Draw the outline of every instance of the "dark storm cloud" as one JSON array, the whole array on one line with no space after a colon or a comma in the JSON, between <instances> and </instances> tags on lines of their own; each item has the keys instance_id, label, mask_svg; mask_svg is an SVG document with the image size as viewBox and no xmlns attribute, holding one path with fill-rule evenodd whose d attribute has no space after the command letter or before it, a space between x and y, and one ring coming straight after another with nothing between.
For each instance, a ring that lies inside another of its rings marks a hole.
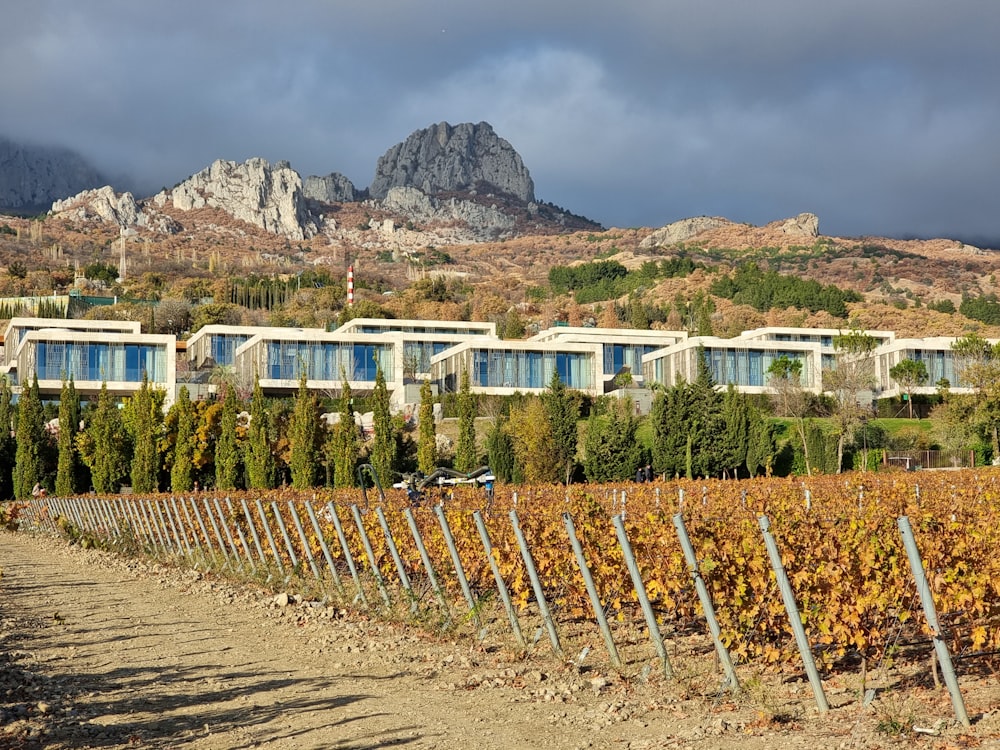
<instances>
[{"instance_id":1,"label":"dark storm cloud","mask_svg":"<svg viewBox=\"0 0 1000 750\"><path fill-rule=\"evenodd\" d=\"M5 43L1 48L0 135L78 149L108 173L132 175L149 191L173 184L217 159L287 159L303 174L345 173L361 187L370 183L378 156L413 131L436 122L487 121L519 151L531 171L539 197L610 225L659 225L690 215L713 214L758 224L808 210L819 214L824 233L998 236L994 197L1000 187L1000 99L998 95L1000 6L990 0L903 0L818 2L779 0L644 1L559 3L518 0L495 4L400 0L353 3L314 0L144 3L108 1L35 0L4 10Z\"/></svg>"}]
</instances>

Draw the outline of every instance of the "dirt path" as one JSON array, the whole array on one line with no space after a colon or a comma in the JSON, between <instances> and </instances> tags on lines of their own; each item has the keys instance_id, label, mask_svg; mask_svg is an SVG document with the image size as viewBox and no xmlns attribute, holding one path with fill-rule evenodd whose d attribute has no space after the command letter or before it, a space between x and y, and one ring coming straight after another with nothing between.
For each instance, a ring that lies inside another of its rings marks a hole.
<instances>
[{"instance_id":1,"label":"dirt path","mask_svg":"<svg viewBox=\"0 0 1000 750\"><path fill-rule=\"evenodd\" d=\"M877 730L876 714L857 707L848 689L831 688L836 709L823 719L815 714L801 684L773 686L738 704L691 695L694 681L640 685L611 674L581 673L545 658L522 659L502 651L484 653L462 641L442 642L397 625L367 621L319 604L290 602L198 574L67 546L63 541L0 532L0 748L378 748L732 748L860 748L901 746L902 741ZM1000 691L994 678L969 703L978 720L971 734L962 735L950 720L947 696L936 693L912 708L934 712L919 719L940 731L940 737L917 737L920 747L990 747L1000 728L998 711Z\"/></svg>"}]
</instances>

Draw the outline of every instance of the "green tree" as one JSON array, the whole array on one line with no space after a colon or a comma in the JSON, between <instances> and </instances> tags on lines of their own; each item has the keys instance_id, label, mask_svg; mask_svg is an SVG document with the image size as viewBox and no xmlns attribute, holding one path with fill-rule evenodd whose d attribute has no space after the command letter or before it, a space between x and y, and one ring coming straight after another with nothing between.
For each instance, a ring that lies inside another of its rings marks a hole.
<instances>
[{"instance_id":1,"label":"green tree","mask_svg":"<svg viewBox=\"0 0 1000 750\"><path fill-rule=\"evenodd\" d=\"M359 442L357 426L354 417L352 393L349 383L345 379L342 386L341 396L339 400L339 409L340 419L333 429L334 457L334 488L349 488L355 486L355 478L354 474L358 459L359 449Z\"/></svg>"},{"instance_id":2,"label":"green tree","mask_svg":"<svg viewBox=\"0 0 1000 750\"><path fill-rule=\"evenodd\" d=\"M952 400L970 402L968 412L984 446L991 446L993 458L1000 456L1000 344L994 346L976 334L970 334L953 342L952 347L958 384L971 388L973 392L961 399L951 395Z\"/></svg>"},{"instance_id":3,"label":"green tree","mask_svg":"<svg viewBox=\"0 0 1000 750\"><path fill-rule=\"evenodd\" d=\"M471 472L478 466L479 458L476 446L475 420L476 412L475 400L470 389L470 383L468 371L463 369L457 402L458 418L458 440L455 453L454 462L454 469L461 472Z\"/></svg>"},{"instance_id":4,"label":"green tree","mask_svg":"<svg viewBox=\"0 0 1000 750\"><path fill-rule=\"evenodd\" d=\"M236 490L239 473L240 454L237 438L238 411L241 404L233 387L230 385L224 389L220 429L216 443L215 456L215 481L216 489L223 491Z\"/></svg>"},{"instance_id":5,"label":"green tree","mask_svg":"<svg viewBox=\"0 0 1000 750\"><path fill-rule=\"evenodd\" d=\"M300 376L298 392L295 399L289 437L291 453L290 466L293 488L306 489L314 485L316 469L316 442L318 431L318 423L317 406L315 396L308 390L305 370L303 369Z\"/></svg>"},{"instance_id":6,"label":"green tree","mask_svg":"<svg viewBox=\"0 0 1000 750\"><path fill-rule=\"evenodd\" d=\"M553 370L552 377L549 386L542 397L547 423L556 453L556 469L564 484L569 484L575 468L578 438L579 404L577 399L563 383L557 370Z\"/></svg>"},{"instance_id":7,"label":"green tree","mask_svg":"<svg viewBox=\"0 0 1000 750\"><path fill-rule=\"evenodd\" d=\"M589 482L623 481L631 479L642 460L642 448L637 439L638 420L634 412L632 399L621 399L613 403L607 416L598 416L594 410L588 420L584 445L584 471Z\"/></svg>"},{"instance_id":8,"label":"green tree","mask_svg":"<svg viewBox=\"0 0 1000 750\"><path fill-rule=\"evenodd\" d=\"M845 444L865 414L867 407L859 402L863 393L874 388L876 384L873 353L878 343L876 339L853 322L847 332L834 337L835 363L833 369L824 372L824 387L833 394L836 405L834 419L838 429L836 468L838 474L842 469Z\"/></svg>"},{"instance_id":9,"label":"green tree","mask_svg":"<svg viewBox=\"0 0 1000 750\"><path fill-rule=\"evenodd\" d=\"M913 419L913 404L912 393L915 388L923 385L927 382L929 375L925 363L921 360L915 360L906 358L900 361L889 370L889 374L897 383L906 397L908 404L909 418Z\"/></svg>"},{"instance_id":10,"label":"green tree","mask_svg":"<svg viewBox=\"0 0 1000 750\"><path fill-rule=\"evenodd\" d=\"M259 381L259 377L255 376L254 388L250 406L250 421L245 449L245 462L248 486L253 489L269 489L274 486L275 464L269 437L270 417Z\"/></svg>"},{"instance_id":11,"label":"green tree","mask_svg":"<svg viewBox=\"0 0 1000 750\"><path fill-rule=\"evenodd\" d=\"M650 323L646 308L641 299L636 295L630 295L628 312L629 316L630 327L639 330L649 330Z\"/></svg>"},{"instance_id":12,"label":"green tree","mask_svg":"<svg viewBox=\"0 0 1000 750\"><path fill-rule=\"evenodd\" d=\"M508 483L516 480L516 465L513 441L507 427L508 422L506 416L498 415L492 423L486 437L486 445L487 459L494 475L499 482Z\"/></svg>"},{"instance_id":13,"label":"green tree","mask_svg":"<svg viewBox=\"0 0 1000 750\"><path fill-rule=\"evenodd\" d=\"M72 377L68 382L64 381L60 395L59 412L58 455L55 491L57 495L65 497L74 495L77 491L76 481L79 461L76 445L76 436L79 428L80 414L80 401Z\"/></svg>"},{"instance_id":14,"label":"green tree","mask_svg":"<svg viewBox=\"0 0 1000 750\"><path fill-rule=\"evenodd\" d=\"M140 494L147 494L158 490L158 474L160 466L160 458L158 448L159 427L158 408L152 395L148 379L145 374L140 388L128 402L126 408L127 427L134 447L130 470L130 479L133 491Z\"/></svg>"},{"instance_id":15,"label":"green tree","mask_svg":"<svg viewBox=\"0 0 1000 750\"><path fill-rule=\"evenodd\" d=\"M173 492L179 493L192 491L194 478L195 418L194 408L187 387L182 385L172 409L176 411L176 435L174 449L173 463L171 469L171 487Z\"/></svg>"},{"instance_id":16,"label":"green tree","mask_svg":"<svg viewBox=\"0 0 1000 750\"><path fill-rule=\"evenodd\" d=\"M16 467L16 445L15 432L17 416L13 401L13 395L9 380L6 376L0 376L0 466L7 467ZM0 499L8 499L14 495L13 472L5 468L0 474Z\"/></svg>"},{"instance_id":17,"label":"green tree","mask_svg":"<svg viewBox=\"0 0 1000 750\"><path fill-rule=\"evenodd\" d=\"M735 479L747 466L747 458L751 437L752 422L750 405L746 396L736 391L733 385L729 384L723 398L722 413L725 428L719 437L722 463L726 475L731 471Z\"/></svg>"},{"instance_id":18,"label":"green tree","mask_svg":"<svg viewBox=\"0 0 1000 750\"><path fill-rule=\"evenodd\" d=\"M697 361L698 375L694 382L683 381L658 393L655 398L650 416L654 433L653 466L657 473L679 476L711 476L722 473L727 468L725 455L719 438L725 431L722 410L722 396L716 389L703 352L701 350Z\"/></svg>"},{"instance_id":19,"label":"green tree","mask_svg":"<svg viewBox=\"0 0 1000 750\"><path fill-rule=\"evenodd\" d=\"M436 434L433 409L433 395L429 379L425 379L420 391L421 399L418 418L419 438L418 442L417 457L418 470L425 475L432 473L437 465L436 450Z\"/></svg>"},{"instance_id":20,"label":"green tree","mask_svg":"<svg viewBox=\"0 0 1000 750\"><path fill-rule=\"evenodd\" d=\"M84 434L88 436L92 447L90 451L80 451L89 461L94 489L99 494L117 493L129 467L129 452L128 437L121 414L104 381L98 400L98 405Z\"/></svg>"},{"instance_id":21,"label":"green tree","mask_svg":"<svg viewBox=\"0 0 1000 750\"><path fill-rule=\"evenodd\" d=\"M766 475L770 475L776 448L773 424L756 408L750 408L750 421L749 438L747 449L746 466L750 476L755 478L761 470Z\"/></svg>"},{"instance_id":22,"label":"green tree","mask_svg":"<svg viewBox=\"0 0 1000 750\"><path fill-rule=\"evenodd\" d=\"M809 409L809 397L801 379L803 365L800 359L782 355L773 361L768 370L768 386L772 395L772 402L779 416L791 418L795 426L802 452L805 472L808 476L812 472L807 438L805 417Z\"/></svg>"},{"instance_id":23,"label":"green tree","mask_svg":"<svg viewBox=\"0 0 1000 750\"><path fill-rule=\"evenodd\" d=\"M21 500L31 497L34 486L42 481L44 468L43 461L43 443L46 438L43 413L39 394L37 373L30 386L23 389L18 405L17 416L15 463L13 470L14 498Z\"/></svg>"},{"instance_id":24,"label":"green tree","mask_svg":"<svg viewBox=\"0 0 1000 750\"><path fill-rule=\"evenodd\" d=\"M515 476L526 483L542 483L563 481L563 466L558 448L548 421L548 415L544 404L539 397L531 397L521 406L512 409L508 429L514 448L514 454L516 461Z\"/></svg>"},{"instance_id":25,"label":"green tree","mask_svg":"<svg viewBox=\"0 0 1000 750\"><path fill-rule=\"evenodd\" d=\"M392 485L393 471L395 466L397 445L393 423L390 411L390 398L383 373L381 367L377 367L375 385L372 396L373 426L374 433L371 454L371 464L377 475L382 487L388 487Z\"/></svg>"}]
</instances>

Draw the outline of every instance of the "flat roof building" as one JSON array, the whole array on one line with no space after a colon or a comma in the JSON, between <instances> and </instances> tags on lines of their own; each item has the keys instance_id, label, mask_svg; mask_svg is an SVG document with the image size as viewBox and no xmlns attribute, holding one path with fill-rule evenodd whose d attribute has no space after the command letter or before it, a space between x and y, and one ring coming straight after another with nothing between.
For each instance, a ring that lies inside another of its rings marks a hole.
<instances>
[{"instance_id":1,"label":"flat roof building","mask_svg":"<svg viewBox=\"0 0 1000 750\"><path fill-rule=\"evenodd\" d=\"M487 340L483 339L459 344L434 357L431 362L431 378L441 392L456 392L460 389L462 371L468 371L471 392L499 395L511 395L515 393L541 393L549 386L554 372L558 372L561 380L566 386L594 395L604 394L604 378L602 373L603 351L600 343L571 343L558 341L544 342L520 340Z\"/></svg>"},{"instance_id":2,"label":"flat roof building","mask_svg":"<svg viewBox=\"0 0 1000 750\"><path fill-rule=\"evenodd\" d=\"M698 377L698 357L703 355L716 385L723 387L731 384L742 392L758 394L768 392L769 369L775 361L783 357L803 362L800 377L804 389L817 394L822 391L822 351L820 343L803 341L776 341L765 339L725 339L714 337L694 337L643 356L645 382L671 387L683 382L692 382Z\"/></svg>"}]
</instances>

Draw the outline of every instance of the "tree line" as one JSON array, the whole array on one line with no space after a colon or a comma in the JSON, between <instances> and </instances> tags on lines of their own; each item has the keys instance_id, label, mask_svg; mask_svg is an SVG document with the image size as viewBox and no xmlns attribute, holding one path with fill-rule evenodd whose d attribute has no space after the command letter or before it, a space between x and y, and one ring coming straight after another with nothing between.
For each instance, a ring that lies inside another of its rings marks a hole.
<instances>
[{"instance_id":1,"label":"tree line","mask_svg":"<svg viewBox=\"0 0 1000 750\"><path fill-rule=\"evenodd\" d=\"M716 296L731 300L737 304L747 304L762 313L774 308L796 307L814 312L825 310L835 317L844 318L848 316L847 303L863 301L860 294L851 290L844 290L832 285L823 285L814 280L779 274L772 270L764 271L753 262L740 265L732 274L723 276L713 283L709 291Z\"/></svg>"}]
</instances>

